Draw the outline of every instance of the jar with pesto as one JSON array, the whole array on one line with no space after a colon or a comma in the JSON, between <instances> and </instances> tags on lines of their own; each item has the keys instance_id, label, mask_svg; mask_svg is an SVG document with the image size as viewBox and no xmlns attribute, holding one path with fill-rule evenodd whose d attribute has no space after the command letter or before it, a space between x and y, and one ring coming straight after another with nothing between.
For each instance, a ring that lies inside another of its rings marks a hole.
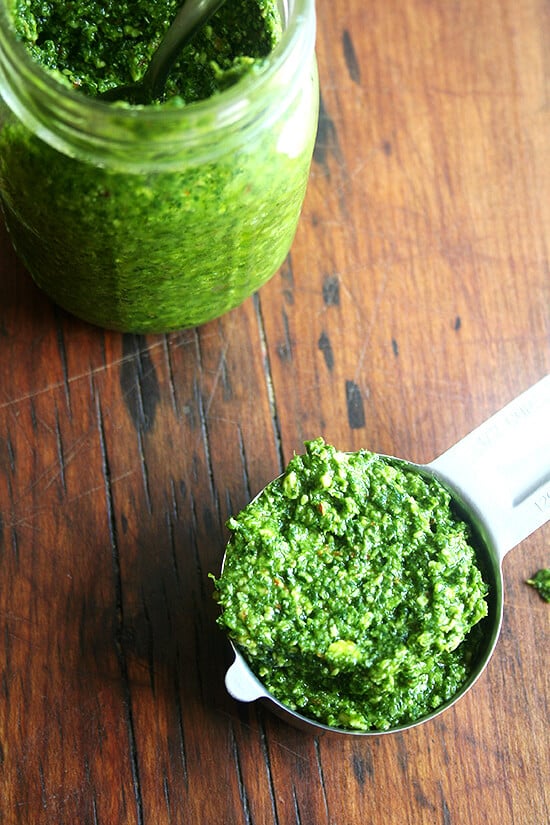
<instances>
[{"instance_id":1,"label":"jar with pesto","mask_svg":"<svg viewBox=\"0 0 550 825\"><path fill-rule=\"evenodd\" d=\"M275 273L291 247L305 194L317 124L318 84L314 50L315 32L315 0L228 0L185 49L172 71L162 98L145 106L107 102L99 96L109 88L140 79L153 52L180 5L180 0L130 3L83 1L0 0L0 199L12 242L37 284L59 305L82 319L110 329L135 332L163 332L202 324L237 306Z\"/></svg>"}]
</instances>

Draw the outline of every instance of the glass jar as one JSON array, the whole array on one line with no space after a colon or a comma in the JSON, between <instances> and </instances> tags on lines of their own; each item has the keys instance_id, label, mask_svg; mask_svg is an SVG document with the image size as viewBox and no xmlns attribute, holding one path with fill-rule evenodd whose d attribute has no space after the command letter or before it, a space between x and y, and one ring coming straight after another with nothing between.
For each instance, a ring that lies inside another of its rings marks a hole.
<instances>
[{"instance_id":1,"label":"glass jar","mask_svg":"<svg viewBox=\"0 0 550 825\"><path fill-rule=\"evenodd\" d=\"M119 107L91 98L63 86L34 62L14 35L6 0L0 0L0 161L0 193L5 219L15 248L37 284L59 305L82 319L110 329L133 332L162 332L195 326L219 316L241 303L276 272L291 247L305 194L318 118L318 81L315 57L315 0L288 0L283 9L283 37L258 72L248 74L232 87L208 99L180 108L167 106Z\"/></svg>"}]
</instances>

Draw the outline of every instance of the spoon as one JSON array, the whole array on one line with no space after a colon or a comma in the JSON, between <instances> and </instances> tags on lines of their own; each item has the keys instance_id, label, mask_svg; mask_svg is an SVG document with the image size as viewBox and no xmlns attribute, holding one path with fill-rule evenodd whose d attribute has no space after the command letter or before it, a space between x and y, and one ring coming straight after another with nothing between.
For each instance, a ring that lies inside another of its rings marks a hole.
<instances>
[{"instance_id":1,"label":"spoon","mask_svg":"<svg viewBox=\"0 0 550 825\"><path fill-rule=\"evenodd\" d=\"M242 702L266 700L274 712L296 727L318 733L330 732L355 736L379 735L412 728L443 713L468 691L484 670L495 648L501 628L503 608L503 587L502 564L505 554L550 519L550 373L429 464L419 465L391 457L391 461L414 470L428 477L436 477L449 491L460 515L472 528L480 568L489 588L488 615L483 621L483 637L476 664L468 680L455 696L429 714L413 722L385 730L355 731L325 725L293 711L270 694L254 674L237 648L231 642L236 658L226 673L225 683L230 696Z\"/></svg>"},{"instance_id":2,"label":"spoon","mask_svg":"<svg viewBox=\"0 0 550 825\"><path fill-rule=\"evenodd\" d=\"M125 100L134 104L147 104L158 98L162 92L167 78L175 60L193 36L221 6L225 0L185 0L153 55L146 71L141 80L135 83L114 87L101 94L100 98L107 101Z\"/></svg>"}]
</instances>

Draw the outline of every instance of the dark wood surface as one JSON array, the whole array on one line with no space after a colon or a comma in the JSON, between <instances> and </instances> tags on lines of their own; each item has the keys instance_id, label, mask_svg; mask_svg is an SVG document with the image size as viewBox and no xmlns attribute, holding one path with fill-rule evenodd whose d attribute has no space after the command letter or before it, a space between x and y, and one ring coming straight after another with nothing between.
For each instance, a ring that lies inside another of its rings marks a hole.
<instances>
[{"instance_id":1,"label":"dark wood surface","mask_svg":"<svg viewBox=\"0 0 550 825\"><path fill-rule=\"evenodd\" d=\"M291 256L273 280L239 309L199 329L163 336L142 337L104 332L69 317L40 294L11 250L4 229L0 238L0 825L166 825L170 823L218 825L465 825L541 825L550 821L549 608L523 581L539 567L550 565L548 524L524 542L505 559L505 618L497 650L477 685L452 709L432 722L401 734L361 739L316 736L297 731L259 707L238 705L226 695L222 678L231 656L216 619L209 573L218 571L226 539L225 520L276 474L304 440L321 434L343 449L367 448L427 462L550 370L550 9L539 0L467 0L463 2L318 0L318 56L323 96L319 134L306 202Z\"/></svg>"}]
</instances>

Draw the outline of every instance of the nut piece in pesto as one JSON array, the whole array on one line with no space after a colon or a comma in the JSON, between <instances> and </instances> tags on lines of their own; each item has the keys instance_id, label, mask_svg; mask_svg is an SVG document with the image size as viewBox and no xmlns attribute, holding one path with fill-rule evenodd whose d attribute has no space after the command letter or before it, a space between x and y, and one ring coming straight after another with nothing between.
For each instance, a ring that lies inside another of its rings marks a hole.
<instances>
[{"instance_id":1,"label":"nut piece in pesto","mask_svg":"<svg viewBox=\"0 0 550 825\"><path fill-rule=\"evenodd\" d=\"M222 573L215 583L215 597L221 608L220 623L270 693L289 708L310 719L344 730L380 731L413 722L434 711L460 691L472 671L480 634L479 622L487 613L487 587L478 568L467 525L453 514L450 495L439 482L386 457L363 450L354 453L340 452L320 439L306 442L306 454L293 456L284 474L269 484L258 497L227 523L232 532Z\"/></svg>"}]
</instances>

